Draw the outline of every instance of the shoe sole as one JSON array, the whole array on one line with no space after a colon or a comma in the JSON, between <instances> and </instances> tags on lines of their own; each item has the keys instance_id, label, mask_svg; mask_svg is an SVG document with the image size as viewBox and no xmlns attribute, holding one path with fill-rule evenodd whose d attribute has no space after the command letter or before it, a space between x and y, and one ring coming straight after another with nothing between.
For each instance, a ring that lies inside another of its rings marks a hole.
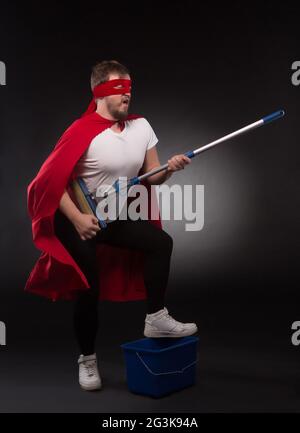
<instances>
[{"instance_id":1,"label":"shoe sole","mask_svg":"<svg viewBox=\"0 0 300 433\"><path fill-rule=\"evenodd\" d=\"M187 331L180 334L176 334L165 331L165 332L160 331L156 331L152 330L153 331L144 331L144 335L145 337L154 338L178 338L192 335L198 332L198 328L195 328L197 329Z\"/></svg>"},{"instance_id":2,"label":"shoe sole","mask_svg":"<svg viewBox=\"0 0 300 433\"><path fill-rule=\"evenodd\" d=\"M102 389L102 384L93 386L91 387L87 385L84 385L80 384L81 389L83 389L85 391L96 391Z\"/></svg>"}]
</instances>

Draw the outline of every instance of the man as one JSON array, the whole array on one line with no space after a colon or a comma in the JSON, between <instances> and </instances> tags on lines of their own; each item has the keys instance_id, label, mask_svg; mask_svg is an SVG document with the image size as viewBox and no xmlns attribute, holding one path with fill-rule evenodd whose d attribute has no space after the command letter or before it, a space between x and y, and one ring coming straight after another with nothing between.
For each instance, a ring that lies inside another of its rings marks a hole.
<instances>
[{"instance_id":1,"label":"man","mask_svg":"<svg viewBox=\"0 0 300 433\"><path fill-rule=\"evenodd\" d=\"M33 221L33 234L36 245L43 253L31 274L25 289L55 299L61 298L74 299L74 329L81 353L79 360L79 384L85 390L101 389L101 383L95 350L95 342L98 326L98 299L122 300L147 298L147 308L144 335L151 338L188 336L198 331L195 323L180 323L169 315L164 305L173 243L172 239L161 227L161 223L143 219L134 220L117 218L107 224L107 228L100 229L96 216L81 212L70 188L70 180L80 175L90 192L95 194L100 185L112 185L121 175L130 178L149 171L160 165L156 149L157 138L149 122L144 117L128 114L131 98L131 81L128 69L116 60L101 62L94 66L91 77L91 85L94 97L86 113L68 128L28 188L28 209ZM173 172L184 168L191 160L182 154L173 156L168 162L168 169L149 177L146 184L161 184L171 176ZM142 272L143 282L137 275ZM143 285L146 294L140 292ZM104 245L107 250L100 250Z\"/></svg>"}]
</instances>

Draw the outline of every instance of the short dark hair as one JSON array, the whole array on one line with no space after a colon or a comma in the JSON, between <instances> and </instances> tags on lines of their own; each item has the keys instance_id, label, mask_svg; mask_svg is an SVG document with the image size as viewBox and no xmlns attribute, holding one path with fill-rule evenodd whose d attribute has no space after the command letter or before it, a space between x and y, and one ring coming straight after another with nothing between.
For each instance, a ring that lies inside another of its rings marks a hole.
<instances>
[{"instance_id":1,"label":"short dark hair","mask_svg":"<svg viewBox=\"0 0 300 433\"><path fill-rule=\"evenodd\" d=\"M93 91L94 87L108 80L111 73L116 73L120 76L130 75L128 68L116 60L105 60L100 62L93 66L91 76L91 87Z\"/></svg>"}]
</instances>

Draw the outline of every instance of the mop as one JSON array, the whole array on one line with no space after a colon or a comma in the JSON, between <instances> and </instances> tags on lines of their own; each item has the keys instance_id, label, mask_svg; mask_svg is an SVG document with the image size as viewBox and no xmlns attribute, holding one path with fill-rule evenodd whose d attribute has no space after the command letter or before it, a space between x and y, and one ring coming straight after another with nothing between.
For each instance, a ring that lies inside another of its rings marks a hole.
<instances>
[{"instance_id":1,"label":"mop","mask_svg":"<svg viewBox=\"0 0 300 433\"><path fill-rule=\"evenodd\" d=\"M280 110L264 117L259 120L207 144L192 151L187 151L184 155L191 159L216 145L226 141L274 121L284 116L285 114L284 110ZM78 204L83 213L87 213L95 215L98 219L100 228L106 228L107 224L96 212L97 204L98 204L94 196L88 190L83 179L78 176L72 183L73 191ZM120 184L119 179L111 186L109 190L103 193L103 199L106 199L110 197L114 194L120 193L124 189L128 189L134 185L140 184L140 182L155 174L165 170L169 167L167 162L166 164L159 166L144 174L139 176L136 176L130 179L125 183Z\"/></svg>"}]
</instances>

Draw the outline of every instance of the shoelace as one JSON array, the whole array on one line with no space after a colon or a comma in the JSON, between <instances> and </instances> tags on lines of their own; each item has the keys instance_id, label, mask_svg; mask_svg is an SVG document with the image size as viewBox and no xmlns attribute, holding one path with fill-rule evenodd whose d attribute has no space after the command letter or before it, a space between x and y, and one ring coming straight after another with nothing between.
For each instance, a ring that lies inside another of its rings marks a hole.
<instances>
[{"instance_id":1,"label":"shoelace","mask_svg":"<svg viewBox=\"0 0 300 433\"><path fill-rule=\"evenodd\" d=\"M94 376L96 376L96 361L88 361L84 363L83 364L85 369L89 377Z\"/></svg>"},{"instance_id":2,"label":"shoelace","mask_svg":"<svg viewBox=\"0 0 300 433\"><path fill-rule=\"evenodd\" d=\"M173 322L177 322L173 317L168 314L165 315L165 316L167 319L172 321Z\"/></svg>"},{"instance_id":3,"label":"shoelace","mask_svg":"<svg viewBox=\"0 0 300 433\"><path fill-rule=\"evenodd\" d=\"M160 315L160 316L154 319L155 320L159 320L165 318L169 320L175 324L176 325L184 325L180 322L179 322L171 316L170 315L166 310Z\"/></svg>"},{"instance_id":4,"label":"shoelace","mask_svg":"<svg viewBox=\"0 0 300 433\"><path fill-rule=\"evenodd\" d=\"M152 320L159 320L165 318L166 318L174 322L179 323L178 321L177 321L171 316L169 314L165 309L164 312L163 312L157 317Z\"/></svg>"}]
</instances>

